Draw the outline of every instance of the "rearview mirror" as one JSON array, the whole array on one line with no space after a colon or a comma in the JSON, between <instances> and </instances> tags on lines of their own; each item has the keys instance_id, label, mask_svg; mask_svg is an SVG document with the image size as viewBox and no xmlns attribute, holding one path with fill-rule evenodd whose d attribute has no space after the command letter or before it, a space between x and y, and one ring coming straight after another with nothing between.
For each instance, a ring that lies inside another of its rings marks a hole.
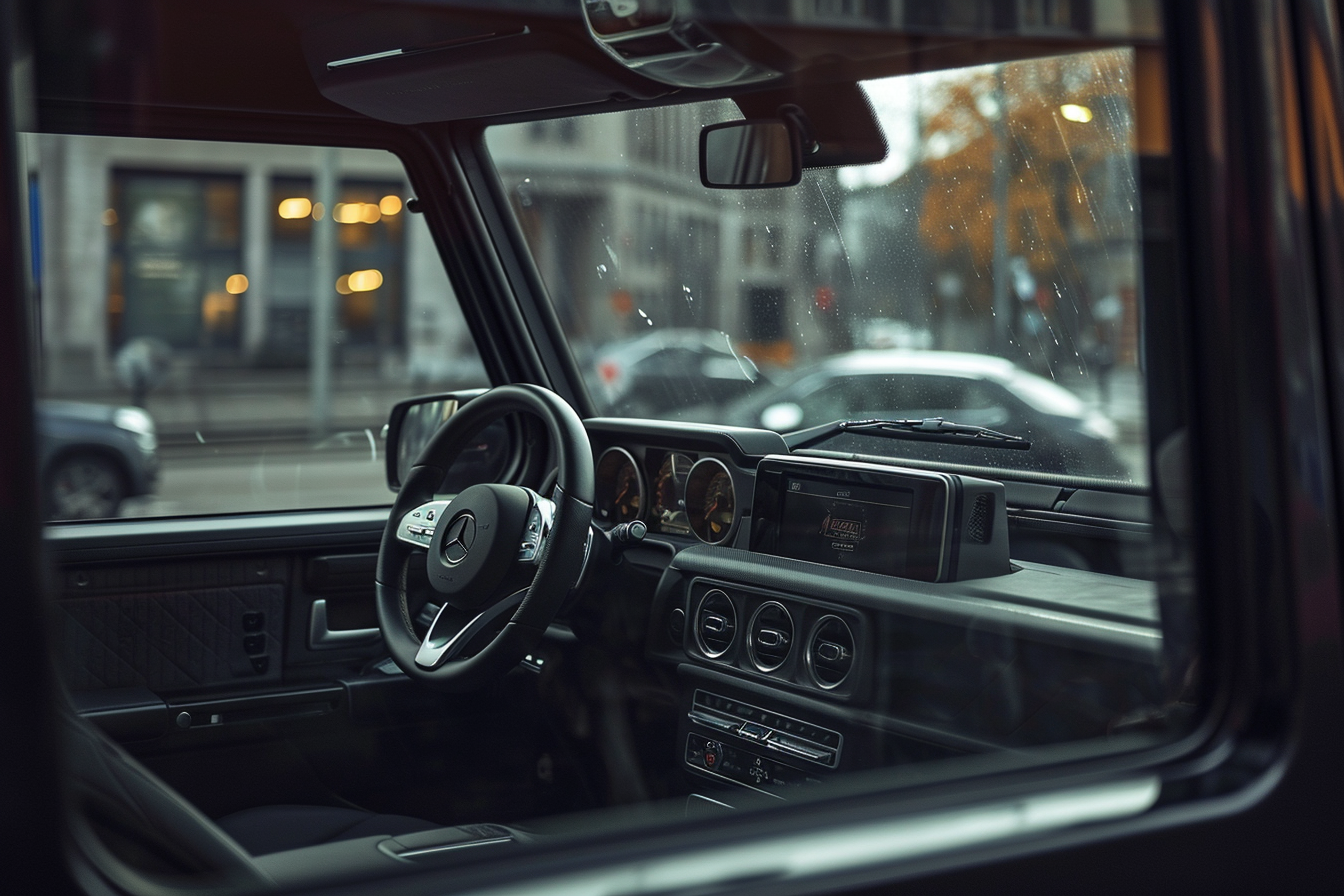
<instances>
[{"instance_id":1,"label":"rearview mirror","mask_svg":"<svg viewBox=\"0 0 1344 896\"><path fill-rule=\"evenodd\" d=\"M802 140L796 125L786 120L766 119L729 122L706 126L701 132L700 147L700 164L701 182L706 187L720 189L751 189L783 187L798 184L801 178Z\"/></svg>"}]
</instances>

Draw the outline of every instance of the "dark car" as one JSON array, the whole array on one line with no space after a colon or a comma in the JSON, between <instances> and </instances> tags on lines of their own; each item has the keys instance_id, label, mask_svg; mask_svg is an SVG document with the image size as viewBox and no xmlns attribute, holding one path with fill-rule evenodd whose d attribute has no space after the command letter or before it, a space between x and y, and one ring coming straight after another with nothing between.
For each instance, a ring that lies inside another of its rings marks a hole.
<instances>
[{"instance_id":1,"label":"dark car","mask_svg":"<svg viewBox=\"0 0 1344 896\"><path fill-rule=\"evenodd\" d=\"M46 518L56 520L115 517L124 500L151 493L159 475L155 423L148 413L139 408L70 401L47 400L37 403L41 488Z\"/></svg>"},{"instance_id":2,"label":"dark car","mask_svg":"<svg viewBox=\"0 0 1344 896\"><path fill-rule=\"evenodd\" d=\"M910 350L868 350L837 355L799 371L786 382L747 397L726 409L722 419L730 424L789 432L847 419L919 419L939 417L1024 437L1033 443L1025 464L1040 471L1107 476L1130 475L1113 446L1118 436L1117 424L1064 388L1001 358L971 353ZM908 442L899 449L911 457L931 457L946 446ZM857 436L846 436L846 447L863 450ZM1000 459L1012 465L1015 452L999 452L1010 456Z\"/></svg>"}]
</instances>

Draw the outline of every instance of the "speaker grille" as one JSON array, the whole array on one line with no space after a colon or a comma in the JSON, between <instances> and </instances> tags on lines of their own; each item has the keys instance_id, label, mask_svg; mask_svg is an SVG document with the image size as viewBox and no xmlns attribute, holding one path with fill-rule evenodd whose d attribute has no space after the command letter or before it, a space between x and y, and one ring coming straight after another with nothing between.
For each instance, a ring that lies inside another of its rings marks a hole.
<instances>
[{"instance_id":1,"label":"speaker grille","mask_svg":"<svg viewBox=\"0 0 1344 896\"><path fill-rule=\"evenodd\" d=\"M975 498L966 526L966 535L969 541L980 544L988 544L993 538L994 504L994 495L982 493Z\"/></svg>"}]
</instances>

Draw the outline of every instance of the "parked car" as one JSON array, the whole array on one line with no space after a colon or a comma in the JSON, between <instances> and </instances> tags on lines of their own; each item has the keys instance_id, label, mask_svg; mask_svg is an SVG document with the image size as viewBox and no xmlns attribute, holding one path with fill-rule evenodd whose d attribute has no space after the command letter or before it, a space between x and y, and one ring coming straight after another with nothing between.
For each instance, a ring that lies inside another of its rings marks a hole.
<instances>
[{"instance_id":1,"label":"parked car","mask_svg":"<svg viewBox=\"0 0 1344 896\"><path fill-rule=\"evenodd\" d=\"M607 344L599 348L586 372L591 394L605 413L635 416L654 416L679 408L708 402L718 405L749 393L763 384L763 376L754 361L736 350L728 336L720 331L670 328L653 330L637 337Z\"/></svg>"},{"instance_id":2,"label":"parked car","mask_svg":"<svg viewBox=\"0 0 1344 896\"><path fill-rule=\"evenodd\" d=\"M46 399L37 403L40 480L46 518L55 520L115 518L124 500L152 493L159 474L156 431L152 417L142 408Z\"/></svg>"},{"instance_id":3,"label":"parked car","mask_svg":"<svg viewBox=\"0 0 1344 896\"><path fill-rule=\"evenodd\" d=\"M720 419L734 425L760 427L785 433L840 420L943 418L1024 437L1033 443L1029 452L998 452L997 462L1041 471L1127 478L1130 474L1114 448L1119 429L1109 417L1089 407L1071 392L1002 358L970 353L892 349L859 351L836 355L796 372L790 379L739 400L724 410ZM926 458L959 459L946 446L906 441L898 447L883 446L881 452ZM843 440L847 449L873 452L872 440L850 435ZM985 461L978 448L976 462Z\"/></svg>"}]
</instances>

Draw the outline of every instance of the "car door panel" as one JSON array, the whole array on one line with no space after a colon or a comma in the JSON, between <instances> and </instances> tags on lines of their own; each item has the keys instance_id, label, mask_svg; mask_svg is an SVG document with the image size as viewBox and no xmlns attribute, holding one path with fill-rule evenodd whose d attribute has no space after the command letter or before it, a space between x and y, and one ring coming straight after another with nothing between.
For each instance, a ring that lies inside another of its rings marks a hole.
<instances>
[{"instance_id":1,"label":"car door panel","mask_svg":"<svg viewBox=\"0 0 1344 896\"><path fill-rule=\"evenodd\" d=\"M496 817L504 806L516 817L535 817L594 802L584 769L552 727L539 701L536 672L519 669L482 694L448 695L416 685L386 660L373 605L373 566L385 511L372 510L171 521L126 521L51 528L47 544L57 565L59 589L52 610L57 662L75 707L203 811L216 817L253 806L275 804L355 806L456 824ZM314 609L321 601L331 645L314 642ZM250 638L259 637L265 652L249 653ZM519 768L539 768L537 775L518 775ZM358 640L341 642L340 635L354 632ZM261 672L252 661L265 657Z\"/></svg>"},{"instance_id":2,"label":"car door panel","mask_svg":"<svg viewBox=\"0 0 1344 896\"><path fill-rule=\"evenodd\" d=\"M226 686L274 684L281 679L281 665L278 661L283 632L284 584L277 582L191 590L95 594L57 599L55 633L59 666L66 672L68 685L75 691L145 687L159 694Z\"/></svg>"}]
</instances>

